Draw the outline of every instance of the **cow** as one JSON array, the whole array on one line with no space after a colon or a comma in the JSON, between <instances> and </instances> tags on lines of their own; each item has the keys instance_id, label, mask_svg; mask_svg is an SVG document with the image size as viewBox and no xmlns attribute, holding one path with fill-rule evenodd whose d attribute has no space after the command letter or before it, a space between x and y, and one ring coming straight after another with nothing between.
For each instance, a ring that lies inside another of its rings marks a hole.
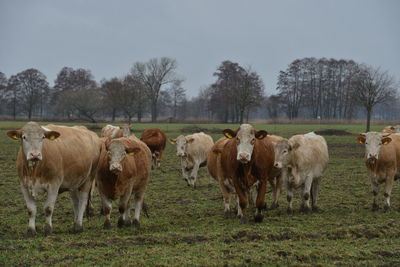
<instances>
[{"instance_id":1,"label":"cow","mask_svg":"<svg viewBox=\"0 0 400 267\"><path fill-rule=\"evenodd\" d=\"M101 129L101 136L104 137L108 137L112 139L114 138L127 137L130 135L130 127L128 126L119 126L107 125Z\"/></svg>"},{"instance_id":2,"label":"cow","mask_svg":"<svg viewBox=\"0 0 400 267\"><path fill-rule=\"evenodd\" d=\"M385 184L384 191L385 202L384 209L387 212L390 208L390 198L393 185L393 181L398 179L400 174L400 134L396 134L372 132L368 132L366 133L361 133L357 138L357 142L361 144L365 144L365 154L364 159L370 178L372 187L373 199L372 210L378 210L379 206L377 203L377 196L379 192L379 184Z\"/></svg>"},{"instance_id":3,"label":"cow","mask_svg":"<svg viewBox=\"0 0 400 267\"><path fill-rule=\"evenodd\" d=\"M108 139L102 138L101 153L97 172L96 181L99 193L102 201L105 218L104 225L104 229L109 229L111 225L110 217L112 205L112 201L120 197L119 206L120 216L118 222L118 227L128 226L132 224L130 217L130 211L129 202L132 195L135 201L135 211L133 224L138 227L140 226L139 219L141 210L143 206L144 195L148 183L152 160L149 148L141 141L133 135L132 136L113 139Z\"/></svg>"},{"instance_id":4,"label":"cow","mask_svg":"<svg viewBox=\"0 0 400 267\"><path fill-rule=\"evenodd\" d=\"M288 212L289 214L293 213L293 189L300 187L302 188L302 200L301 211L305 213L310 213L311 209L310 202L310 196L312 201L312 211L318 211L317 201L319 190L320 181L327 167L329 158L327 143L323 137L312 132L302 135L296 135L288 139L279 140L275 145L275 158L274 167L282 170L282 178L286 186L288 206Z\"/></svg>"},{"instance_id":5,"label":"cow","mask_svg":"<svg viewBox=\"0 0 400 267\"><path fill-rule=\"evenodd\" d=\"M8 131L7 134L12 139L20 142L20 147L16 162L18 174L22 192L28 209L29 219L27 234L30 237L36 235L36 229L35 222L37 210L36 203L37 196L43 192L47 192L47 199L44 205L44 211L46 218L44 229L45 236L52 233L52 216L56 200L59 193L68 190L72 199L74 214L74 231L79 232L83 231L82 221L87 202L90 189L93 180L95 176L100 153L100 141L97 135L83 126L68 127L64 126L48 125L44 127L34 122L29 122L20 129Z\"/></svg>"},{"instance_id":6,"label":"cow","mask_svg":"<svg viewBox=\"0 0 400 267\"><path fill-rule=\"evenodd\" d=\"M235 189L223 173L222 170L220 158L221 158L221 153L229 139L225 137L223 137L216 141L208 155L207 161L208 163L207 165L210 176L216 180L219 183L220 189L223 195L224 203L224 218L228 218L231 210L230 206L231 198L232 193L235 193ZM280 194L281 186L282 182L280 169L272 167L268 175L268 181L271 186L273 193L273 202L271 205L271 209L275 209L279 206L278 202ZM273 146L275 143L283 138L278 136L272 135L266 135L268 136L262 139L267 145L272 142ZM250 188L251 199L255 204L256 200L254 197L257 196L255 191L257 191L258 183L256 183ZM238 208L238 216L240 217L242 212Z\"/></svg>"},{"instance_id":7,"label":"cow","mask_svg":"<svg viewBox=\"0 0 400 267\"><path fill-rule=\"evenodd\" d=\"M395 125L397 126L388 126L384 127L384 130L383 128L382 133L400 133L400 125Z\"/></svg>"},{"instance_id":8,"label":"cow","mask_svg":"<svg viewBox=\"0 0 400 267\"><path fill-rule=\"evenodd\" d=\"M188 186L196 187L197 176L199 168L207 165L207 156L213 145L213 139L208 135L201 132L190 135L185 136L181 135L174 139L170 137L169 142L172 144L176 144L177 153L175 154L181 159L181 163L182 173L184 178Z\"/></svg>"},{"instance_id":9,"label":"cow","mask_svg":"<svg viewBox=\"0 0 400 267\"><path fill-rule=\"evenodd\" d=\"M229 129L223 130L223 134L229 139L222 150L220 158L222 172L224 176L234 188L238 198L239 204L238 209L238 213L241 223L245 224L248 223L248 207L249 199L248 195L251 187L257 184L256 209L254 217L255 222L262 222L263 218L262 211L265 207L266 184L268 179L268 175L273 167L274 159L274 152L272 142L264 142L261 140L267 136L267 132L263 130L257 130L252 126L248 124L242 124L236 131Z\"/></svg>"},{"instance_id":10,"label":"cow","mask_svg":"<svg viewBox=\"0 0 400 267\"><path fill-rule=\"evenodd\" d=\"M141 136L140 140L146 144L149 148L152 154L152 170L156 167L160 168L160 164L162 157L163 151L165 150L166 142L166 137L165 135L160 129L156 128L150 128L145 130L144 130Z\"/></svg>"}]
</instances>

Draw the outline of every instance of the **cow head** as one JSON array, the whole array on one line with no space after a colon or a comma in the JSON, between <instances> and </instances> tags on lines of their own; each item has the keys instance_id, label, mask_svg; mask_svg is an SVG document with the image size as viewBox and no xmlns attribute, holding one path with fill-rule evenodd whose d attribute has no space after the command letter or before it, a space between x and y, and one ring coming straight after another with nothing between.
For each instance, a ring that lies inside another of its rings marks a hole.
<instances>
[{"instance_id":1,"label":"cow head","mask_svg":"<svg viewBox=\"0 0 400 267\"><path fill-rule=\"evenodd\" d=\"M290 161L290 156L291 152L298 148L300 145L297 143L293 143L286 139L284 139L277 142L274 147L274 152L275 156L274 167L279 169L287 167Z\"/></svg>"},{"instance_id":2,"label":"cow head","mask_svg":"<svg viewBox=\"0 0 400 267\"><path fill-rule=\"evenodd\" d=\"M123 165L122 163L126 156L131 156L140 151L140 147L136 144L132 142L127 141L126 138L119 138L117 139L108 139L105 141L105 145L109 162L109 170L115 174L118 174L123 171ZM121 139L126 139L122 141Z\"/></svg>"},{"instance_id":3,"label":"cow head","mask_svg":"<svg viewBox=\"0 0 400 267\"><path fill-rule=\"evenodd\" d=\"M122 126L118 127L122 130L123 135L121 136L125 137L129 137L130 133L130 127L125 125L126 126Z\"/></svg>"},{"instance_id":4,"label":"cow head","mask_svg":"<svg viewBox=\"0 0 400 267\"><path fill-rule=\"evenodd\" d=\"M20 129L21 130L16 130L8 131L7 134L12 140L20 141L22 146L22 150L25 156L28 161L35 162L43 159L42 151L43 143L45 139L54 140L60 136L60 133L56 131L52 131L46 128L41 126L35 122L29 122Z\"/></svg>"},{"instance_id":5,"label":"cow head","mask_svg":"<svg viewBox=\"0 0 400 267\"><path fill-rule=\"evenodd\" d=\"M194 138L190 136L185 136L181 135L174 139L170 138L169 140L171 144L176 144L177 151L176 155L179 157L185 157L187 154L187 145L193 142L194 140Z\"/></svg>"},{"instance_id":6,"label":"cow head","mask_svg":"<svg viewBox=\"0 0 400 267\"><path fill-rule=\"evenodd\" d=\"M256 139L260 140L267 136L267 132L263 130L258 131L254 129L254 127L248 124L242 124L239 129L235 131L228 129L223 130L224 136L230 139L234 138L237 146L237 160L244 164L250 162L253 151L254 146Z\"/></svg>"},{"instance_id":7,"label":"cow head","mask_svg":"<svg viewBox=\"0 0 400 267\"><path fill-rule=\"evenodd\" d=\"M367 133L360 133L360 135L356 138L357 142L361 144L365 144L365 158L372 163L378 159L379 157L379 153L382 145L387 145L393 140L389 137L390 133L383 133L373 132L369 132Z\"/></svg>"}]
</instances>

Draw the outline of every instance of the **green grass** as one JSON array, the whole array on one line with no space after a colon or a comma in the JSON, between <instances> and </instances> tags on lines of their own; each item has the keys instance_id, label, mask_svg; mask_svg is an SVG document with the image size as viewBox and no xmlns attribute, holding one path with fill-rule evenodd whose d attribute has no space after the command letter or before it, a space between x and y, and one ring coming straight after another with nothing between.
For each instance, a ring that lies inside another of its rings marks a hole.
<instances>
[{"instance_id":1,"label":"green grass","mask_svg":"<svg viewBox=\"0 0 400 267\"><path fill-rule=\"evenodd\" d=\"M286 215L286 200L284 189L278 210L265 212L264 222L258 225L251 221L248 225L241 225L237 218L223 219L223 206L221 194L215 181L209 181L206 169L202 168L200 172L199 187L195 190L187 187L180 174L179 160L175 156L174 147L168 144L162 163L162 169L153 171L146 195L146 202L149 207L149 218L141 216L141 229L129 228L118 229L116 225L118 214L117 202L113 202L112 229L107 231L102 229L103 217L98 215L84 219L84 233L72 234L72 210L68 193L61 194L57 201L53 218L54 234L48 237L43 236L44 215L41 209L43 201L39 204L37 223L38 235L34 238L25 238L28 217L15 169L15 160L18 148L18 144L5 136L7 127L20 127L23 123L0 123L0 265L59 265L69 266L82 265L98 265L181 266L254 266L267 265L322 266L341 265L366 266L375 265L400 266L400 193L398 182L395 183L392 198L392 211L385 213L381 210L376 212L371 211L372 196L370 192L370 185L362 159L363 147L355 143L354 136L327 136L330 153L330 165L322 182L319 203L321 211L310 215L299 214L299 191L295 195L295 215ZM343 129L356 134L363 126L343 125L256 125L272 132L286 132L285 136L294 132L305 132L330 128ZM139 129L156 126L166 130L176 131L188 125L172 124L155 125L149 124L140 124L133 127ZM234 125L197 125L209 128L234 128ZM95 197L96 213L99 206L99 199L97 193ZM267 196L267 204L271 203L271 192ZM212 134L215 141L222 135ZM168 136L177 136L177 132L170 132ZM382 193L379 202L383 206Z\"/></svg>"}]
</instances>

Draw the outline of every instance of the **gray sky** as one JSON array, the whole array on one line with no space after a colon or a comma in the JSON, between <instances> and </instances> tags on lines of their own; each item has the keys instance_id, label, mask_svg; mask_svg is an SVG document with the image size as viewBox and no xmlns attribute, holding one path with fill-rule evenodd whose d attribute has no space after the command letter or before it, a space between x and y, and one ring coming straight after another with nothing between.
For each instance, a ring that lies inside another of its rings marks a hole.
<instances>
[{"instance_id":1,"label":"gray sky","mask_svg":"<svg viewBox=\"0 0 400 267\"><path fill-rule=\"evenodd\" d=\"M400 76L400 1L394 0L337 0L247 1L225 0L165 0L125 1L75 0L64 1L52 0L46 1L0 0L0 71L9 76L31 67L37 68L45 74L52 86L58 72L65 66L90 69L97 80L126 75L135 61L146 61L151 58L165 56L175 58L178 63L178 73L185 78L184 86L190 96L195 96L200 88L209 84L215 80L212 74L223 60L231 60L245 66L250 66L259 73L265 84L267 94L275 93L277 74L296 58L319 57L351 59L387 70L399 80Z\"/></svg>"}]
</instances>

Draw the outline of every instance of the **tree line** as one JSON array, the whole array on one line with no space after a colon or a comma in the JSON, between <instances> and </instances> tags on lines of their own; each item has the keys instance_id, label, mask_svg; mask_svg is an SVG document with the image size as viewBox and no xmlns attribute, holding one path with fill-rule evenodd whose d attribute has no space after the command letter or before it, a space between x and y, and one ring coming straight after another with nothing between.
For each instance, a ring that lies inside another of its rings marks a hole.
<instances>
[{"instance_id":1,"label":"tree line","mask_svg":"<svg viewBox=\"0 0 400 267\"><path fill-rule=\"evenodd\" d=\"M259 74L249 66L245 67L238 63L227 60L222 62L213 74L215 82L200 89L197 96L188 99L184 85L184 80L177 72L178 66L176 60L168 57L152 58L146 62L135 62L126 76L104 79L97 84L90 70L65 67L61 69L54 82L54 86L50 86L45 75L36 69L30 68L7 78L4 73L0 72L0 114L16 117L23 115L29 119L33 117L48 118L63 118L71 120L84 120L95 122L99 119L108 118L112 121L123 116L129 124L134 118L139 122L145 117L150 117L154 123L160 116L171 121L182 120L190 118L196 120L204 119L221 122L242 123L254 118L266 119L287 118L344 119L348 120L363 117L371 118L373 109L384 118L391 117L398 112L397 84L394 78L385 71L349 60L305 58L297 59L290 63L286 69L279 72L277 79L276 94L266 96L264 84ZM393 104L383 106L389 102Z\"/></svg>"}]
</instances>

